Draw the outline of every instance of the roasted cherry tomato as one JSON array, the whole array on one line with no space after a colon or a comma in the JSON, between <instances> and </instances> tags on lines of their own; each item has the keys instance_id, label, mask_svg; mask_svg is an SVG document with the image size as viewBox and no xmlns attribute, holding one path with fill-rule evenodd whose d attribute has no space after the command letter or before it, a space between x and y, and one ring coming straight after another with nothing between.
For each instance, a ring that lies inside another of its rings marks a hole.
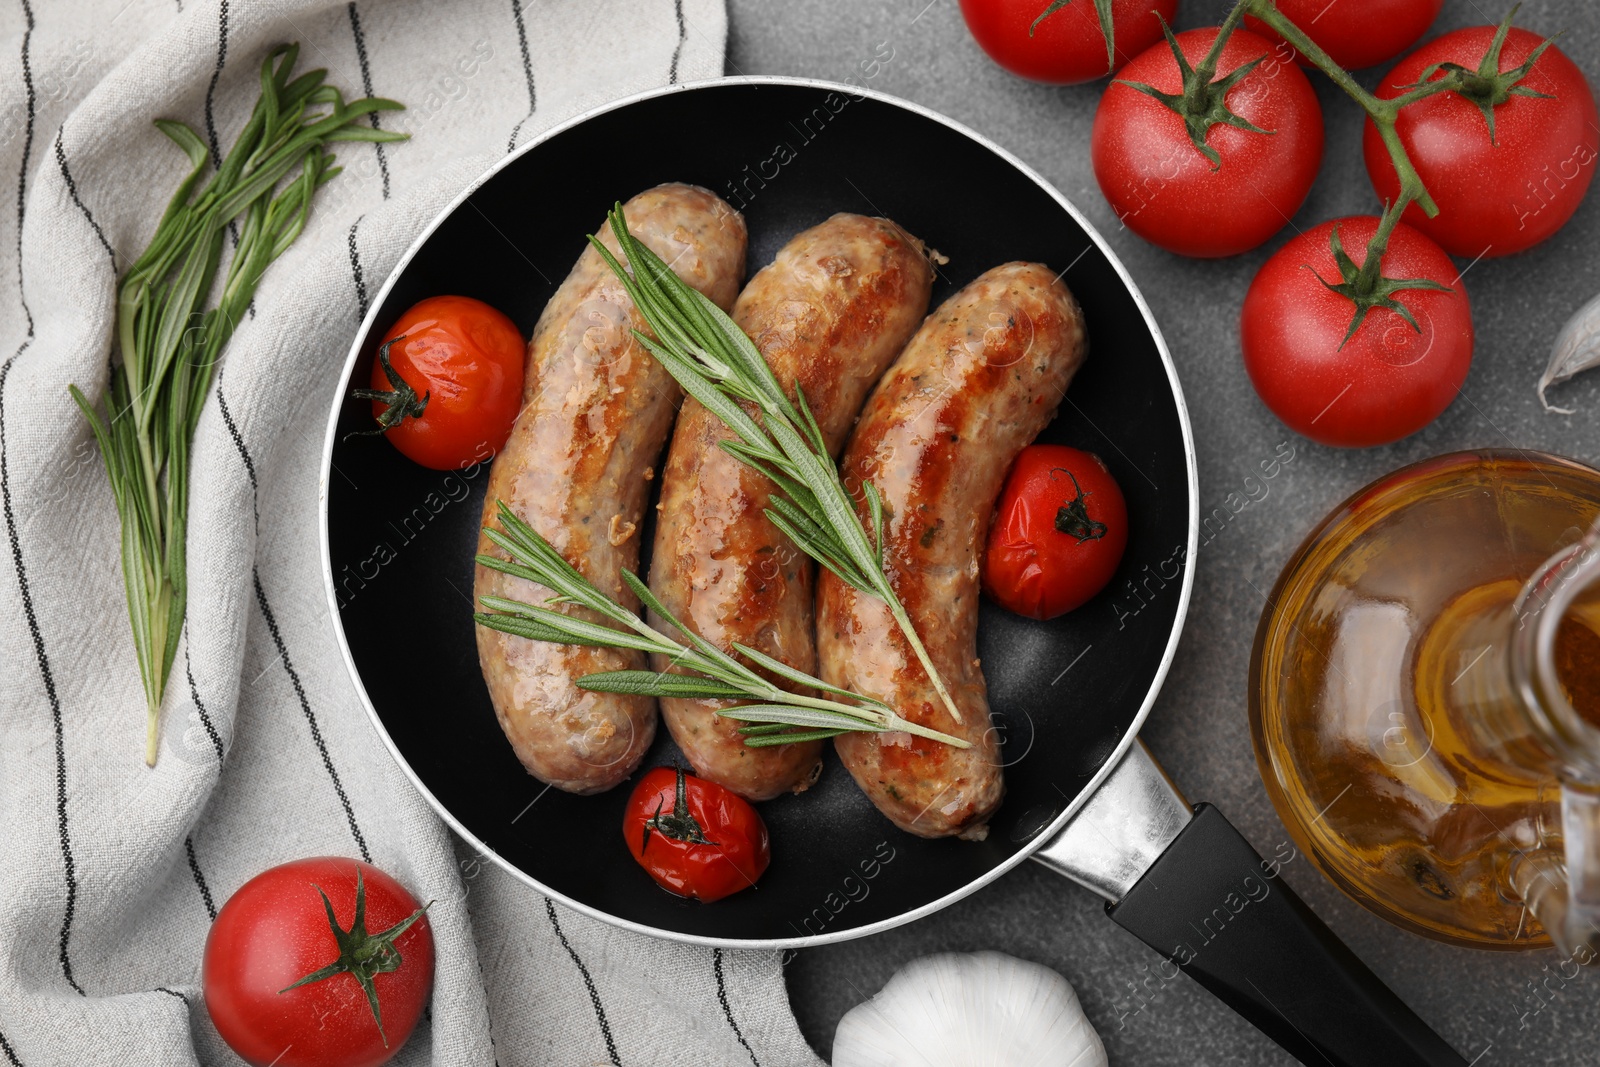
<instances>
[{"instance_id":1,"label":"roasted cherry tomato","mask_svg":"<svg viewBox=\"0 0 1600 1067\"><path fill-rule=\"evenodd\" d=\"M974 39L995 62L1016 75L1045 83L1070 84L1104 77L1162 38L1159 17L1173 21L1179 0L1111 0L1114 48L1110 68L1105 40L1094 0L1069 0L1063 4L1045 0L961 0L962 14Z\"/></svg>"},{"instance_id":2,"label":"roasted cherry tomato","mask_svg":"<svg viewBox=\"0 0 1600 1067\"><path fill-rule=\"evenodd\" d=\"M1094 170L1101 189L1122 222L1145 239L1171 251L1195 257L1225 257L1256 247L1282 228L1300 208L1315 179L1322 158L1324 131L1320 104L1307 78L1293 63L1272 55L1272 44L1251 32L1238 30L1224 44L1216 71L1220 81L1258 58L1262 62L1231 87L1219 86L1220 106L1270 134L1221 123L1210 126L1203 139L1212 160L1192 141L1185 118L1166 104L1122 82L1142 83L1180 100L1186 80L1168 43L1163 41L1136 57L1106 90L1094 120L1091 148ZM1200 65L1219 33L1212 28L1186 31L1176 38L1189 65ZM1196 102L1196 110L1212 110Z\"/></svg>"},{"instance_id":3,"label":"roasted cherry tomato","mask_svg":"<svg viewBox=\"0 0 1600 1067\"><path fill-rule=\"evenodd\" d=\"M1037 619L1049 619L1073 610L1094 597L1114 576L1126 546L1128 531L1126 504L1118 485L1098 456L1066 446L1035 444L1023 450L1008 477L988 539L982 578L985 590L1007 609Z\"/></svg>"},{"instance_id":4,"label":"roasted cherry tomato","mask_svg":"<svg viewBox=\"0 0 1600 1067\"><path fill-rule=\"evenodd\" d=\"M710 903L754 885L770 864L770 849L767 828L751 804L717 783L685 774L684 770L660 767L645 774L627 801L622 829L631 854L659 885L675 894Z\"/></svg>"},{"instance_id":5,"label":"roasted cherry tomato","mask_svg":"<svg viewBox=\"0 0 1600 1067\"><path fill-rule=\"evenodd\" d=\"M1444 0L1276 0L1278 9L1341 67L1354 70L1385 63L1399 55L1421 38L1437 17ZM1255 16L1246 15L1245 25L1280 46L1280 55L1291 55L1304 66L1310 64L1283 42L1273 30Z\"/></svg>"},{"instance_id":6,"label":"roasted cherry tomato","mask_svg":"<svg viewBox=\"0 0 1600 1067\"><path fill-rule=\"evenodd\" d=\"M205 1004L218 1033L239 1056L256 1067L372 1067L392 1058L409 1037L431 993L434 964L433 938L422 907L399 882L373 866L351 859L325 857L300 860L269 869L248 881L226 902L214 921L203 952L202 981Z\"/></svg>"},{"instance_id":7,"label":"roasted cherry tomato","mask_svg":"<svg viewBox=\"0 0 1600 1067\"><path fill-rule=\"evenodd\" d=\"M1500 256L1522 251L1550 237L1572 217L1590 187L1600 149L1600 120L1591 86L1580 69L1557 47L1546 48L1520 80L1516 73L1534 54L1544 39L1523 29L1511 28L1496 51L1497 27L1485 26L1454 31L1428 42L1387 73L1375 92L1384 99L1402 95L1413 82L1439 77L1438 64L1456 64L1478 73L1473 98L1446 91L1412 103L1401 110L1396 129L1417 171L1441 211L1431 219L1413 202L1402 218L1438 242L1447 251L1461 257ZM1368 173L1379 196L1391 202L1398 196L1399 183L1379 132L1368 120L1363 148ZM1493 114L1493 137L1485 110Z\"/></svg>"},{"instance_id":8,"label":"roasted cherry tomato","mask_svg":"<svg viewBox=\"0 0 1600 1067\"><path fill-rule=\"evenodd\" d=\"M490 458L505 444L521 404L525 359L524 341L510 318L481 301L459 295L425 299L405 312L386 335L372 369L370 389L355 389L355 396L371 400L378 428L405 456L426 467L442 470L460 469Z\"/></svg>"},{"instance_id":9,"label":"roasted cherry tomato","mask_svg":"<svg viewBox=\"0 0 1600 1067\"><path fill-rule=\"evenodd\" d=\"M1326 222L1293 239L1264 264L1249 288L1242 310L1241 341L1245 367L1261 399L1288 427L1323 444L1352 447L1386 444L1416 432L1434 420L1457 395L1470 367L1474 338L1469 302L1457 269L1444 251L1422 233L1401 223L1393 230L1381 263L1383 275L1400 283L1420 280L1443 288L1402 287L1386 297L1415 320L1388 306L1372 306L1352 335L1349 331L1358 309L1351 299L1328 287L1346 284L1329 242L1337 226L1341 245L1356 267L1366 262L1366 248L1380 221L1369 216Z\"/></svg>"}]
</instances>

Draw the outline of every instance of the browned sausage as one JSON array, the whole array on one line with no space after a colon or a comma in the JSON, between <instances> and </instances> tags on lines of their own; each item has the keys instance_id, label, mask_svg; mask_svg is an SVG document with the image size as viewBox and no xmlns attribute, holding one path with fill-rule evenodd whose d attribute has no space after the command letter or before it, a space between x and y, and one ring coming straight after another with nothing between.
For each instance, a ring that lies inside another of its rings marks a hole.
<instances>
[{"instance_id":1,"label":"browned sausage","mask_svg":"<svg viewBox=\"0 0 1600 1067\"><path fill-rule=\"evenodd\" d=\"M507 444L493 462L483 522L492 525L498 500L503 500L601 590L635 610L639 605L618 574L639 564L639 527L655 465L671 428L681 391L670 375L629 333L646 324L597 252L587 247L545 308L529 342L524 403ZM657 721L654 698L580 691L574 679L595 672L646 668L643 653L531 641L479 626L477 632L480 663L501 726L529 773L568 792L587 794L611 788L632 773L653 739ZM624 205L630 229L682 277L725 309L732 304L743 276L746 239L744 219L718 197L698 187L671 183L643 192ZM537 584L480 566L475 571L474 592L540 604L550 592ZM606 227L596 231L615 253L615 239ZM479 553L498 552L486 538L480 538Z\"/></svg>"},{"instance_id":2,"label":"browned sausage","mask_svg":"<svg viewBox=\"0 0 1600 1067\"><path fill-rule=\"evenodd\" d=\"M824 681L887 701L902 717L973 742L963 750L901 732L843 734L834 739L842 761L868 796L898 827L921 836L982 838L1003 794L1003 777L976 650L980 555L995 502L1017 453L1049 423L1087 349L1082 314L1068 289L1042 264L1010 263L989 271L945 302L924 324L869 400L842 461L847 486L869 478L882 494L886 510L886 564L894 587L963 717L955 723L882 602L823 572L818 587L818 645Z\"/></svg>"},{"instance_id":3,"label":"browned sausage","mask_svg":"<svg viewBox=\"0 0 1600 1067\"><path fill-rule=\"evenodd\" d=\"M832 454L836 456L866 394L923 319L931 296L932 268L920 242L888 220L842 213L794 237L742 291L733 317L756 344L786 391L798 380ZM664 474L650 577L651 590L682 623L728 652L737 641L808 673L815 673L813 618L814 565L764 515L773 483L718 447L733 435L719 420L691 398L680 413ZM661 714L695 771L754 801L808 788L820 768L821 742L749 749L737 731L744 724L714 714L737 702L663 698ZM668 658L657 656L656 670L668 670Z\"/></svg>"}]
</instances>

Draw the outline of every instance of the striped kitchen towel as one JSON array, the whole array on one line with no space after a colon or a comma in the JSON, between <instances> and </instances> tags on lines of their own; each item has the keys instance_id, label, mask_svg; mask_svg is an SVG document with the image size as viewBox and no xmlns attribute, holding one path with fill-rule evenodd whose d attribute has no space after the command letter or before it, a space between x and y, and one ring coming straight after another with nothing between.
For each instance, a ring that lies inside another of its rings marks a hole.
<instances>
[{"instance_id":1,"label":"striped kitchen towel","mask_svg":"<svg viewBox=\"0 0 1600 1067\"><path fill-rule=\"evenodd\" d=\"M4 546L0 576L0 1066L238 1063L211 1026L197 988L202 945L219 904L257 871L292 858L324 854L367 857L428 900L439 958L431 1009L399 1063L816 1065L788 1010L778 956L673 945L618 931L553 904L458 844L410 786L370 727L336 650L318 565L317 478L324 422L345 354L370 298L414 236L465 183L544 128L604 101L659 84L720 75L727 20L719 0L77 0L0 0L0 174L16 187L0 214L0 490ZM337 145L345 172L319 195L305 235L269 270L201 415L192 461L188 622L168 690L158 766L143 765L144 712L119 570L117 517L102 464L66 387L77 382L95 399L105 387L117 276L143 248L186 161L150 124L160 117L188 121L218 155L255 103L262 57L283 41L301 42L302 67L323 66L347 98L375 93L410 105L380 122L413 135L407 143Z\"/></svg>"}]
</instances>

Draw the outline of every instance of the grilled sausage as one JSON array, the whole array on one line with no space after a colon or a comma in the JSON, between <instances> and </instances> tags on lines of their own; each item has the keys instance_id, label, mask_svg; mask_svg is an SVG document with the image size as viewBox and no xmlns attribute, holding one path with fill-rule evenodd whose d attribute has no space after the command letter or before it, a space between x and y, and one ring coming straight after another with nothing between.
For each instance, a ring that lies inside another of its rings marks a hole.
<instances>
[{"instance_id":1,"label":"grilled sausage","mask_svg":"<svg viewBox=\"0 0 1600 1067\"><path fill-rule=\"evenodd\" d=\"M989 271L945 302L925 323L869 399L843 460L846 483L859 496L859 480L870 479L882 494L886 510L886 567L899 597L963 717L957 725L882 602L823 572L818 586L818 648L825 682L885 700L907 719L968 740L973 747L963 750L902 732L842 734L834 739L842 761L869 798L899 827L920 836L982 839L1004 793L998 741L989 719L985 682L976 655L980 555L995 502L1015 456L1049 423L1087 349L1082 315L1071 293L1042 264L1010 263Z\"/></svg>"},{"instance_id":2,"label":"grilled sausage","mask_svg":"<svg viewBox=\"0 0 1600 1067\"><path fill-rule=\"evenodd\" d=\"M793 238L741 293L733 314L791 395L798 380L831 454L836 456L864 398L928 312L933 272L922 243L888 220L841 213ZM664 473L650 577L651 590L682 623L727 652L740 642L808 673L815 673L813 599L815 566L764 515L773 484L718 446L735 435L692 398L680 413ZM663 698L660 707L668 728L697 773L755 801L807 788L820 770L820 741L750 749L737 731L745 724L714 714L738 702ZM667 657L656 656L656 670L669 670Z\"/></svg>"},{"instance_id":3,"label":"grilled sausage","mask_svg":"<svg viewBox=\"0 0 1600 1067\"><path fill-rule=\"evenodd\" d=\"M503 500L603 592L634 609L639 605L618 577L621 569L638 567L639 527L655 465L670 431L681 391L668 372L631 336L630 329L646 327L621 285L592 247L585 250L543 311L529 343L524 404L507 443L492 464L483 523L493 525L497 501ZM632 773L655 737L656 701L649 697L580 691L574 679L595 672L646 668L643 653L531 641L478 626L479 661L500 723L525 769L541 780L571 793L588 794L611 788ZM669 183L641 193L624 205L630 229L689 283L726 309L733 303L744 271L746 232L742 217L710 191ZM537 584L479 566L475 572L474 592L540 604L550 592ZM608 228L599 232L614 254L618 249ZM479 553L498 552L486 538L480 538Z\"/></svg>"}]
</instances>

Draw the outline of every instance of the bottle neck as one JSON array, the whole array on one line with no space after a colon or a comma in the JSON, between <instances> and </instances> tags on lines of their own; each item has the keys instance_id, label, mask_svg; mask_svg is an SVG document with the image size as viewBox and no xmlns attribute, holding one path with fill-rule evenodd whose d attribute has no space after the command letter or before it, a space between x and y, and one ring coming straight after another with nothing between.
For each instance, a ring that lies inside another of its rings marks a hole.
<instances>
[{"instance_id":1,"label":"bottle neck","mask_svg":"<svg viewBox=\"0 0 1600 1067\"><path fill-rule=\"evenodd\" d=\"M1600 530L1599 526L1580 541L1551 558L1523 588L1504 622L1509 642L1506 664L1515 698L1513 709L1528 740L1527 756L1538 759L1537 769L1551 773L1566 784L1600 791L1600 687L1600 636L1593 627L1600 622Z\"/></svg>"},{"instance_id":2,"label":"bottle neck","mask_svg":"<svg viewBox=\"0 0 1600 1067\"><path fill-rule=\"evenodd\" d=\"M1462 719L1482 755L1505 767L1560 784L1560 821L1537 847L1517 850L1506 870L1510 889L1526 903L1564 953L1600 944L1600 633L1600 527L1599 523L1583 539L1553 557L1507 602L1503 587L1486 596L1480 611L1465 605L1456 637L1459 656L1475 641L1499 650L1493 668L1480 672L1463 695Z\"/></svg>"}]
</instances>

